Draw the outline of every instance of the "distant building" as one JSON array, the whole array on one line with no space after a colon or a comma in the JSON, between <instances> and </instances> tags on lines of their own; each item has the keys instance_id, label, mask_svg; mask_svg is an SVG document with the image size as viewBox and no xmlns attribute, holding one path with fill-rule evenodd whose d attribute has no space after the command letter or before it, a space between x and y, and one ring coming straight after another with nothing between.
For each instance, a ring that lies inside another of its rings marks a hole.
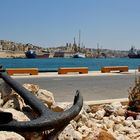
<instances>
[{"instance_id":1,"label":"distant building","mask_svg":"<svg viewBox=\"0 0 140 140\"><path fill-rule=\"evenodd\" d=\"M4 50L2 49L2 45L0 43L0 51Z\"/></svg>"},{"instance_id":2,"label":"distant building","mask_svg":"<svg viewBox=\"0 0 140 140\"><path fill-rule=\"evenodd\" d=\"M69 58L73 57L74 53L72 52L65 52L64 55L65 58Z\"/></svg>"}]
</instances>

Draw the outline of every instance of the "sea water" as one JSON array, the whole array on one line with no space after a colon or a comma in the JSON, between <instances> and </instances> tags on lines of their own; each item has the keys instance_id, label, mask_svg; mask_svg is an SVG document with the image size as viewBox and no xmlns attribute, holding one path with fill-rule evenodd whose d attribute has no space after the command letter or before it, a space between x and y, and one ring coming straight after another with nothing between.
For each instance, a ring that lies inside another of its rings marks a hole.
<instances>
[{"instance_id":1,"label":"sea water","mask_svg":"<svg viewBox=\"0 0 140 140\"><path fill-rule=\"evenodd\" d=\"M91 70L99 70L104 66L128 66L130 70L131 69L137 69L140 65L140 59L136 59L122 58L86 58L56 58L38 59L19 59L5 58L1 58L0 61L0 65L2 65L4 69L5 68L39 68L39 70L56 70L61 67L88 67L90 71Z\"/></svg>"}]
</instances>

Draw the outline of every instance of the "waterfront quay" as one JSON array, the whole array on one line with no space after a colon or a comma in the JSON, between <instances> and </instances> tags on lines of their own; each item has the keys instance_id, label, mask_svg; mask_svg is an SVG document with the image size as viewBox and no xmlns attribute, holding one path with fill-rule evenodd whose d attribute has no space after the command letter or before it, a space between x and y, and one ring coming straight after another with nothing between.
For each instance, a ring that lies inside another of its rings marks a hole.
<instances>
[{"instance_id":1,"label":"waterfront quay","mask_svg":"<svg viewBox=\"0 0 140 140\"><path fill-rule=\"evenodd\" d=\"M69 102L73 101L73 98L75 94L76 90L80 90L81 93L84 99L84 101L94 101L101 100L114 99L127 98L128 96L128 91L129 87L134 85L135 79L135 78L139 76L139 72L136 71L138 70L129 70L129 72L117 73L119 72L103 73L99 72L101 71L91 71L90 70L88 74L82 74L72 73L61 75L59 75L55 72L49 72L39 73L39 75L35 76L24 75L12 76L15 79L22 84L27 83L35 84L39 85L40 88L45 89L51 91L54 95L56 101L59 102Z\"/></svg>"}]
</instances>

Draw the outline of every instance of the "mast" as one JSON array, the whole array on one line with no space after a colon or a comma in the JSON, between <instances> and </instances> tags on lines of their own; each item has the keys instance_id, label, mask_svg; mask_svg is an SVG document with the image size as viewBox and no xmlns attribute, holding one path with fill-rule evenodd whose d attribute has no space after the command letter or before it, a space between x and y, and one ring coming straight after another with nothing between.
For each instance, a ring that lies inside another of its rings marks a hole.
<instances>
[{"instance_id":1,"label":"mast","mask_svg":"<svg viewBox=\"0 0 140 140\"><path fill-rule=\"evenodd\" d=\"M81 30L79 30L79 43L78 45L80 48L81 44Z\"/></svg>"}]
</instances>

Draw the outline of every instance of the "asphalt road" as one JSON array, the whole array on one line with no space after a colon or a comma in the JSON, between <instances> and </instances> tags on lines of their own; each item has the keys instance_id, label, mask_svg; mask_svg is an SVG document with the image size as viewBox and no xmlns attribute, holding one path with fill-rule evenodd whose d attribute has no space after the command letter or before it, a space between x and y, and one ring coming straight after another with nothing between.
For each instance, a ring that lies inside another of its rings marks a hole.
<instances>
[{"instance_id":1,"label":"asphalt road","mask_svg":"<svg viewBox=\"0 0 140 140\"><path fill-rule=\"evenodd\" d=\"M36 84L40 86L40 88L45 89L51 91L54 95L56 101L62 101L66 102L69 101L73 101L74 95L76 91L76 90L80 90L80 91L84 98L84 101L91 101L96 100L111 99L124 98L128 97L128 88L134 84L135 76L134 74L121 74L123 75L104 76L83 76L79 77L75 76L71 77L47 77L27 78L21 78L15 79L19 82L23 84L24 83L29 83Z\"/></svg>"}]
</instances>

